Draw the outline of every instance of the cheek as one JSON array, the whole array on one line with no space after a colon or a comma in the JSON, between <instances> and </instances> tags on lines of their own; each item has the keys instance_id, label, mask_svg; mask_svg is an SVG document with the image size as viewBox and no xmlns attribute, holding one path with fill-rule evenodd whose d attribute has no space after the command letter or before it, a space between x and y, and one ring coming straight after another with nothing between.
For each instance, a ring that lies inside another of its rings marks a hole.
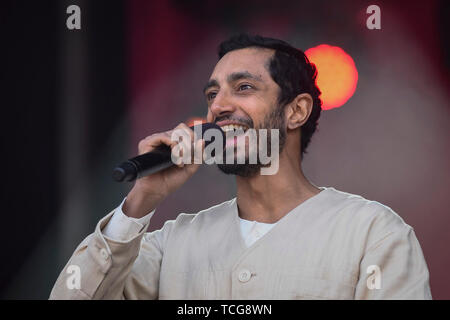
<instances>
[{"instance_id":1,"label":"cheek","mask_svg":"<svg viewBox=\"0 0 450 320\"><path fill-rule=\"evenodd\" d=\"M208 108L207 114L206 117L206 121L209 122L213 122L214 119L212 118L214 118L210 109Z\"/></svg>"},{"instance_id":2,"label":"cheek","mask_svg":"<svg viewBox=\"0 0 450 320\"><path fill-rule=\"evenodd\" d=\"M259 114L263 116L273 111L276 106L277 106L278 96L276 91L274 90L269 90L265 91L262 91L252 97L252 103L253 109L258 111Z\"/></svg>"},{"instance_id":3,"label":"cheek","mask_svg":"<svg viewBox=\"0 0 450 320\"><path fill-rule=\"evenodd\" d=\"M253 121L255 128L260 128L263 126L267 116L272 113L273 109L275 105L270 104L266 101L261 100L256 103L247 105L246 111Z\"/></svg>"}]
</instances>

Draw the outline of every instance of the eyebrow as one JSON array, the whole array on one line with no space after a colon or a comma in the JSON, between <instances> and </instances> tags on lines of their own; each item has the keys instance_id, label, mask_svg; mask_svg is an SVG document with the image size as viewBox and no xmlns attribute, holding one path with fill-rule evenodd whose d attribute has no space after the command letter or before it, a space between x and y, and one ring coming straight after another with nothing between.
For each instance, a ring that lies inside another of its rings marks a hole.
<instances>
[{"instance_id":1,"label":"eyebrow","mask_svg":"<svg viewBox=\"0 0 450 320\"><path fill-rule=\"evenodd\" d=\"M219 87L219 85L217 81L213 79L212 79L208 81L206 85L205 85L203 89L203 93L206 94L206 92L209 88L214 87Z\"/></svg>"},{"instance_id":2,"label":"eyebrow","mask_svg":"<svg viewBox=\"0 0 450 320\"><path fill-rule=\"evenodd\" d=\"M230 74L227 78L227 82L232 82L244 79L254 80L260 82L262 82L261 76L258 76L254 75L247 71L243 71L241 72L237 72ZM220 86L217 80L213 79L212 79L207 82L203 89L203 93L206 93L207 90L212 87L220 87Z\"/></svg>"}]
</instances>

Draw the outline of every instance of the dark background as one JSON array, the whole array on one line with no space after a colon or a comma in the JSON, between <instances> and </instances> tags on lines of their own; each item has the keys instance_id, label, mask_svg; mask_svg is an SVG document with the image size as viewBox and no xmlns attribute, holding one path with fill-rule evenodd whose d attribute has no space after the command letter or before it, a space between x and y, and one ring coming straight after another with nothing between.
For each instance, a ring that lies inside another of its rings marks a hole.
<instances>
[{"instance_id":1,"label":"dark background","mask_svg":"<svg viewBox=\"0 0 450 320\"><path fill-rule=\"evenodd\" d=\"M354 58L359 74L359 82L355 94L343 107L323 112L319 127L304 163L305 172L313 183L361 195L388 205L415 229L430 270L432 295L436 299L450 299L449 207L450 157L449 134L449 72L450 62L448 1L231 1L220 2L167 0L155 1L15 1L0 2L1 45L2 174L3 180L1 230L0 296L5 299L47 299L54 282L78 243L93 230L97 221L118 205L131 186L114 183L109 174L116 163L136 153L137 142L149 133L170 128L194 116L202 116L207 112L201 91L216 61L216 45L231 34L243 31L281 38L304 50L322 43L340 46ZM204 168L183 188L164 203L152 221L151 230L159 228L166 219L173 218L180 212L194 212L233 197L234 179L222 175L214 168ZM369 30L365 27L366 9L372 3L381 7L382 30ZM80 5L82 15L82 30L66 29L66 7L72 4Z\"/></svg>"}]
</instances>

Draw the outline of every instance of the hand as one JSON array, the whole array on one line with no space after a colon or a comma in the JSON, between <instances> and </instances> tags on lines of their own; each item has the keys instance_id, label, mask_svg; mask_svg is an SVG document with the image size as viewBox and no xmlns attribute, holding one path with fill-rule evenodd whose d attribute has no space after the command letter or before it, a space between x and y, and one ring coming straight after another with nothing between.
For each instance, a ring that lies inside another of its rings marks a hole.
<instances>
[{"instance_id":1,"label":"hand","mask_svg":"<svg viewBox=\"0 0 450 320\"><path fill-rule=\"evenodd\" d=\"M128 216L136 218L141 218L150 212L170 194L183 185L198 169L200 165L194 163L193 155L190 156L191 164L185 164L179 159L179 164L145 177L139 178L128 195L123 207L123 212ZM186 143L194 144L194 134L193 130L183 123L182 123L172 130L151 135L140 141L138 147L139 155L149 152L153 150L162 144L169 146L173 149L178 143L186 151ZM183 142L172 141L171 137L174 130L184 130L191 137L191 141L181 141ZM194 146L194 150L200 148L202 152L197 154L202 154L204 146L204 140L198 139Z\"/></svg>"}]
</instances>

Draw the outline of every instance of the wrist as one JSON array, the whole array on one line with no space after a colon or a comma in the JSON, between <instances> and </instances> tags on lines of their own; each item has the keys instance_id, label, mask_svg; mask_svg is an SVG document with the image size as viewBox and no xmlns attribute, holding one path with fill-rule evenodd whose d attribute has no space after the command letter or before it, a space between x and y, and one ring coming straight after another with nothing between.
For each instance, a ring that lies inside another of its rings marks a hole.
<instances>
[{"instance_id":1,"label":"wrist","mask_svg":"<svg viewBox=\"0 0 450 320\"><path fill-rule=\"evenodd\" d=\"M127 196L126 200L122 207L123 213L129 217L135 218L139 219L146 215L155 209L160 202L166 197L159 195L149 194L141 191L137 188L133 188Z\"/></svg>"}]
</instances>

